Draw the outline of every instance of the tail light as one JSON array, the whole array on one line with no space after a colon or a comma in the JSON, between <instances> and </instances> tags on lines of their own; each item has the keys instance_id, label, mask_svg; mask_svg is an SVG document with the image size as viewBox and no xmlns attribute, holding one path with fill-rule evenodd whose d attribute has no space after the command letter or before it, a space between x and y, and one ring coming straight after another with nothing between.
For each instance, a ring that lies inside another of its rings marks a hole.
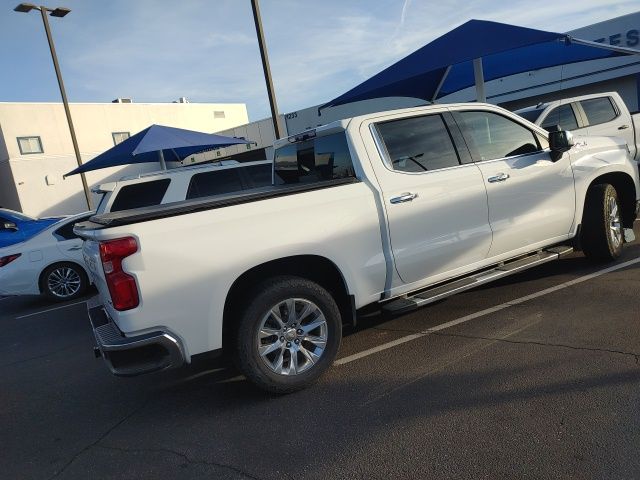
<instances>
[{"instance_id":1,"label":"tail light","mask_svg":"<svg viewBox=\"0 0 640 480\"><path fill-rule=\"evenodd\" d=\"M122 264L123 259L133 254L138 251L138 245L135 239L131 237L124 238L101 242L99 246L101 260L106 280L114 308L119 311L128 310L137 307L139 303L138 288L134 277L123 271Z\"/></svg>"},{"instance_id":2,"label":"tail light","mask_svg":"<svg viewBox=\"0 0 640 480\"><path fill-rule=\"evenodd\" d=\"M2 257L0 257L0 267L3 267L20 257L21 255L19 252L18 254L14 254Z\"/></svg>"}]
</instances>

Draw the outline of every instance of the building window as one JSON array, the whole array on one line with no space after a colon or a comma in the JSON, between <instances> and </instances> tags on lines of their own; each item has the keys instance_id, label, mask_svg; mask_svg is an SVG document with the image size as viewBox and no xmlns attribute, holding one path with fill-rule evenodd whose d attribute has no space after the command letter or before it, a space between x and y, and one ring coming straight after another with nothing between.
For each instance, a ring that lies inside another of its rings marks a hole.
<instances>
[{"instance_id":1,"label":"building window","mask_svg":"<svg viewBox=\"0 0 640 480\"><path fill-rule=\"evenodd\" d=\"M114 145L117 145L130 137L130 133L128 132L113 132L112 135Z\"/></svg>"},{"instance_id":2,"label":"building window","mask_svg":"<svg viewBox=\"0 0 640 480\"><path fill-rule=\"evenodd\" d=\"M43 153L43 149L41 140L39 136L32 136L28 137L17 137L17 141L19 146L20 152L22 155L31 154L38 154Z\"/></svg>"},{"instance_id":3,"label":"building window","mask_svg":"<svg viewBox=\"0 0 640 480\"><path fill-rule=\"evenodd\" d=\"M214 111L214 118L217 119L221 119L226 118L225 112L223 111Z\"/></svg>"}]
</instances>

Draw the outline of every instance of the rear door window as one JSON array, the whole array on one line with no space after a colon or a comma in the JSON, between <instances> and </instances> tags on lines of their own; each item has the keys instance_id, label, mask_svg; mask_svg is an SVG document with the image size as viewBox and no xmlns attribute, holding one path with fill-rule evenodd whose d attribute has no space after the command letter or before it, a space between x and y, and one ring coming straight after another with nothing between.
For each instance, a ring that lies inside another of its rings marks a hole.
<instances>
[{"instance_id":1,"label":"rear door window","mask_svg":"<svg viewBox=\"0 0 640 480\"><path fill-rule=\"evenodd\" d=\"M190 181L187 192L186 199L190 199L229 193L242 190L243 186L242 181L237 168L226 169L200 173L193 175Z\"/></svg>"},{"instance_id":2,"label":"rear door window","mask_svg":"<svg viewBox=\"0 0 640 480\"><path fill-rule=\"evenodd\" d=\"M459 158L448 130L441 115L429 115L402 119L385 122L377 125L378 130L386 148L392 168L397 171L416 173L431 171L460 165Z\"/></svg>"},{"instance_id":3,"label":"rear door window","mask_svg":"<svg viewBox=\"0 0 640 480\"><path fill-rule=\"evenodd\" d=\"M577 122L572 106L569 103L556 108L550 112L543 122L541 126L548 131L557 130L575 130L579 128Z\"/></svg>"},{"instance_id":4,"label":"rear door window","mask_svg":"<svg viewBox=\"0 0 640 480\"><path fill-rule=\"evenodd\" d=\"M582 100L580 103L586 115L589 126L601 124L614 120L617 116L616 110L609 97L603 97L586 100Z\"/></svg>"},{"instance_id":5,"label":"rear door window","mask_svg":"<svg viewBox=\"0 0 640 480\"><path fill-rule=\"evenodd\" d=\"M110 209L112 212L138 208L149 206L158 205L161 203L170 183L171 179L160 179L157 180L127 185L120 189Z\"/></svg>"},{"instance_id":6,"label":"rear door window","mask_svg":"<svg viewBox=\"0 0 640 480\"><path fill-rule=\"evenodd\" d=\"M70 222L54 231L54 234L58 240L69 240L79 238L73 231L74 226L78 223L86 221L92 216L87 214L87 216L81 217L74 221Z\"/></svg>"}]
</instances>

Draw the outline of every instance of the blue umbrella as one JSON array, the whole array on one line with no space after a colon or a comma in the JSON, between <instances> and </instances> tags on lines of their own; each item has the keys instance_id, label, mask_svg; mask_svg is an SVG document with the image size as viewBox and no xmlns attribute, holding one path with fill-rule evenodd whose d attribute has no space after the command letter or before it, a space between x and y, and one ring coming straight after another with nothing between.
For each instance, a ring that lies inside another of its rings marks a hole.
<instances>
[{"instance_id":1,"label":"blue umbrella","mask_svg":"<svg viewBox=\"0 0 640 480\"><path fill-rule=\"evenodd\" d=\"M251 142L243 139L212 134L159 125L152 125L122 142L68 173L64 176L72 175L88 171L122 165L160 161L163 167L165 161L179 161L190 155L212 149L238 144L246 144Z\"/></svg>"}]
</instances>

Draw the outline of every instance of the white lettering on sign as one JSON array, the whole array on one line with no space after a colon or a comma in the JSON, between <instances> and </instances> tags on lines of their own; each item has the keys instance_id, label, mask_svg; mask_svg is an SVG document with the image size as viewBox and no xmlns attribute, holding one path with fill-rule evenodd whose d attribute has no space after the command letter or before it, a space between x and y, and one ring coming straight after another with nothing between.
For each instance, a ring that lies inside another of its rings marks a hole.
<instances>
[{"instance_id":1,"label":"white lettering on sign","mask_svg":"<svg viewBox=\"0 0 640 480\"><path fill-rule=\"evenodd\" d=\"M611 45L615 45L631 47L636 47L640 42L640 30L636 29L632 29L621 33L617 33L604 37L596 39L595 41L601 43L607 43Z\"/></svg>"}]
</instances>

